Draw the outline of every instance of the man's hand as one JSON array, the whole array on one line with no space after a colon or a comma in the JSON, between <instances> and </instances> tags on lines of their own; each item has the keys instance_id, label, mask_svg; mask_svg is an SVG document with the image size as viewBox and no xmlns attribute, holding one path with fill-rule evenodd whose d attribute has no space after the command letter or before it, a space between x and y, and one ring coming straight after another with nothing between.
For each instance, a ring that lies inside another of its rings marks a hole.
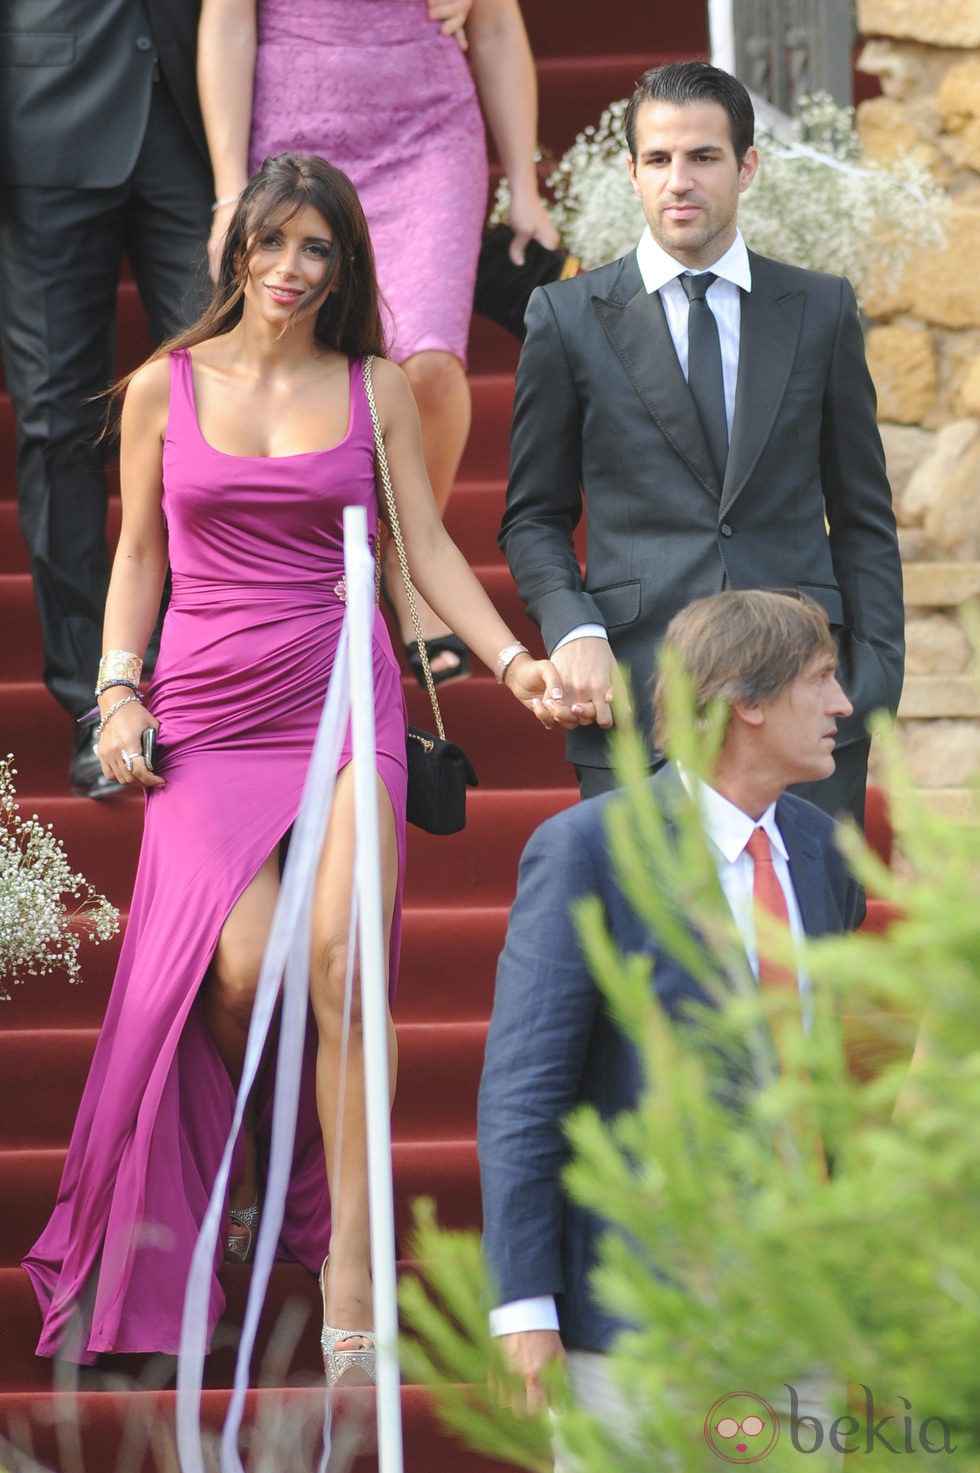
<instances>
[{"instance_id":1,"label":"man's hand","mask_svg":"<svg viewBox=\"0 0 980 1473\"><path fill-rule=\"evenodd\" d=\"M523 1378L525 1393L525 1408L516 1407L516 1411L526 1410L532 1412L539 1410L546 1404L546 1393L542 1378L545 1368L554 1362L565 1360L565 1352L557 1330L529 1330L502 1336L498 1340L506 1364Z\"/></svg>"},{"instance_id":2,"label":"man's hand","mask_svg":"<svg viewBox=\"0 0 980 1473\"><path fill-rule=\"evenodd\" d=\"M580 725L596 724L602 728L609 728L614 724L612 711L614 659L609 641L601 637L587 636L571 640L553 653L552 661L561 678L565 701L578 716Z\"/></svg>"},{"instance_id":3,"label":"man's hand","mask_svg":"<svg viewBox=\"0 0 980 1473\"><path fill-rule=\"evenodd\" d=\"M561 683L556 667L549 660L535 661L526 653L516 655L507 667L504 676L504 684L536 717L546 729L551 730L559 726L569 731L580 724L580 718L570 707L563 695Z\"/></svg>"}]
</instances>

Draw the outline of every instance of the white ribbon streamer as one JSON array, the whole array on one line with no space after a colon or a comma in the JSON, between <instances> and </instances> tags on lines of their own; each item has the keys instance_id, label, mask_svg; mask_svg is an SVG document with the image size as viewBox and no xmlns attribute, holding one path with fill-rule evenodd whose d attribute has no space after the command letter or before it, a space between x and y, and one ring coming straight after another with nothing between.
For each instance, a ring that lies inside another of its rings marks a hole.
<instances>
[{"instance_id":1,"label":"white ribbon streamer","mask_svg":"<svg viewBox=\"0 0 980 1473\"><path fill-rule=\"evenodd\" d=\"M358 898L372 1272L377 1358L377 1424L380 1473L401 1473L403 1465L395 1262L394 1210L391 1159L387 992L381 883L373 681L371 652L374 611L374 564L367 551L365 512L361 507L348 507L344 515L351 672L352 726L355 803L355 892Z\"/></svg>"},{"instance_id":2,"label":"white ribbon streamer","mask_svg":"<svg viewBox=\"0 0 980 1473\"><path fill-rule=\"evenodd\" d=\"M249 1096L256 1078L282 983L282 1013L277 1058L270 1160L232 1395L222 1435L221 1473L243 1473L237 1444L258 1323L276 1253L291 1168L308 1001L313 888L336 783L337 767L351 701L348 653L352 626L361 625L357 638L359 671L354 716L355 805L357 766L375 768L370 629L373 622L373 561L368 552L364 508L348 508L345 513L347 612L291 840L254 1003L244 1064L231 1126L193 1256L185 1295L177 1379L176 1431L181 1473L205 1473L200 1417L210 1289L217 1238L222 1225L231 1162ZM385 1000L386 974L382 945L376 792L372 783L374 823L367 823L356 808L355 903L361 912L362 990L376 995L364 1008L367 1072L369 1012L376 1020L377 996ZM372 1254L387 1219L388 1265L374 1261L376 1314L397 1325L387 1072L387 1016L384 1012L381 1040L384 1058L385 1161L371 1168ZM396 1342L379 1317L379 1446L384 1401L387 1456L382 1455L381 1473L401 1473L401 1431ZM364 741L366 707L371 756L358 752L358 734ZM374 873L375 900L364 893ZM390 1409L393 1357L395 1410ZM363 920L365 904L377 921ZM374 1061L368 1078L373 1081L378 1065ZM369 939L372 925L377 931L376 944ZM381 1394L382 1366L387 1395ZM379 1180L387 1173L387 1194Z\"/></svg>"}]
</instances>

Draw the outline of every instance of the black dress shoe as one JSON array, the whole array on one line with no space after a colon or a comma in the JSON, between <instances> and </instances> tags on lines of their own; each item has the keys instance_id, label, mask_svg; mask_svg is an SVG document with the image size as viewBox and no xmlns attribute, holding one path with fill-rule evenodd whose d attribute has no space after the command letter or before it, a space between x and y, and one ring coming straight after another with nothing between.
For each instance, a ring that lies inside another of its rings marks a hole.
<instances>
[{"instance_id":1,"label":"black dress shoe","mask_svg":"<svg viewBox=\"0 0 980 1473\"><path fill-rule=\"evenodd\" d=\"M69 771L69 781L73 795L95 799L102 799L117 796L125 792L124 785L112 778L108 778L103 774L95 743L98 718L91 719L78 724L73 747L73 753Z\"/></svg>"}]
</instances>

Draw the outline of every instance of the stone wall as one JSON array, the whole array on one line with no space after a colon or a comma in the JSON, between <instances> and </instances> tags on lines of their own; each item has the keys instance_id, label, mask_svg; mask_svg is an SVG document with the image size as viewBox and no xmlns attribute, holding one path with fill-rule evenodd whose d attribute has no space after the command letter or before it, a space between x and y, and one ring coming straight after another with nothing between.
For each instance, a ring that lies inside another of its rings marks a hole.
<instances>
[{"instance_id":1,"label":"stone wall","mask_svg":"<svg viewBox=\"0 0 980 1473\"><path fill-rule=\"evenodd\" d=\"M980 687L967 610L980 597L980 54L980 0L858 0L858 25L865 42L858 66L879 79L883 94L860 105L857 122L867 158L884 160L911 155L923 159L952 196L943 249L921 249L897 283L881 281L864 300L872 324L867 339L869 361L879 394L879 416L892 482L906 572L908 657L906 691L900 714L916 784L943 792L950 809L963 806L965 785L980 769ZM909 231L916 231L914 200L910 204Z\"/></svg>"}]
</instances>

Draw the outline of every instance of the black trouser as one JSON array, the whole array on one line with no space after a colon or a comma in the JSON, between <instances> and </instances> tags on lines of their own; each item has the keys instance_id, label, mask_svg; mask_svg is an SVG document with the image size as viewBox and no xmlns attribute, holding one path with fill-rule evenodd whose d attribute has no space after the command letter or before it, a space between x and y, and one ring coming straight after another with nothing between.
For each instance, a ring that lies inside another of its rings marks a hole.
<instances>
[{"instance_id":1,"label":"black trouser","mask_svg":"<svg viewBox=\"0 0 980 1473\"><path fill-rule=\"evenodd\" d=\"M113 189L58 189L19 187L0 190L0 320L6 377L17 421L17 469L21 526L28 548L44 647L44 680L54 696L74 716L89 707L101 649L101 630L109 567L105 533L107 494L103 450L96 442L106 414L104 391L114 375L116 293L123 253L129 260L156 344L196 317L207 294L205 251L212 188L208 170L163 82L155 84L144 141L131 177Z\"/></svg>"},{"instance_id":2,"label":"black trouser","mask_svg":"<svg viewBox=\"0 0 980 1473\"><path fill-rule=\"evenodd\" d=\"M787 791L807 799L832 817L837 817L845 813L852 814L863 831L864 823L865 797L870 739L863 739L836 750L835 754L836 768L832 776L820 781L792 785ZM611 790L617 786L616 774L611 768L575 766L582 800Z\"/></svg>"}]
</instances>

